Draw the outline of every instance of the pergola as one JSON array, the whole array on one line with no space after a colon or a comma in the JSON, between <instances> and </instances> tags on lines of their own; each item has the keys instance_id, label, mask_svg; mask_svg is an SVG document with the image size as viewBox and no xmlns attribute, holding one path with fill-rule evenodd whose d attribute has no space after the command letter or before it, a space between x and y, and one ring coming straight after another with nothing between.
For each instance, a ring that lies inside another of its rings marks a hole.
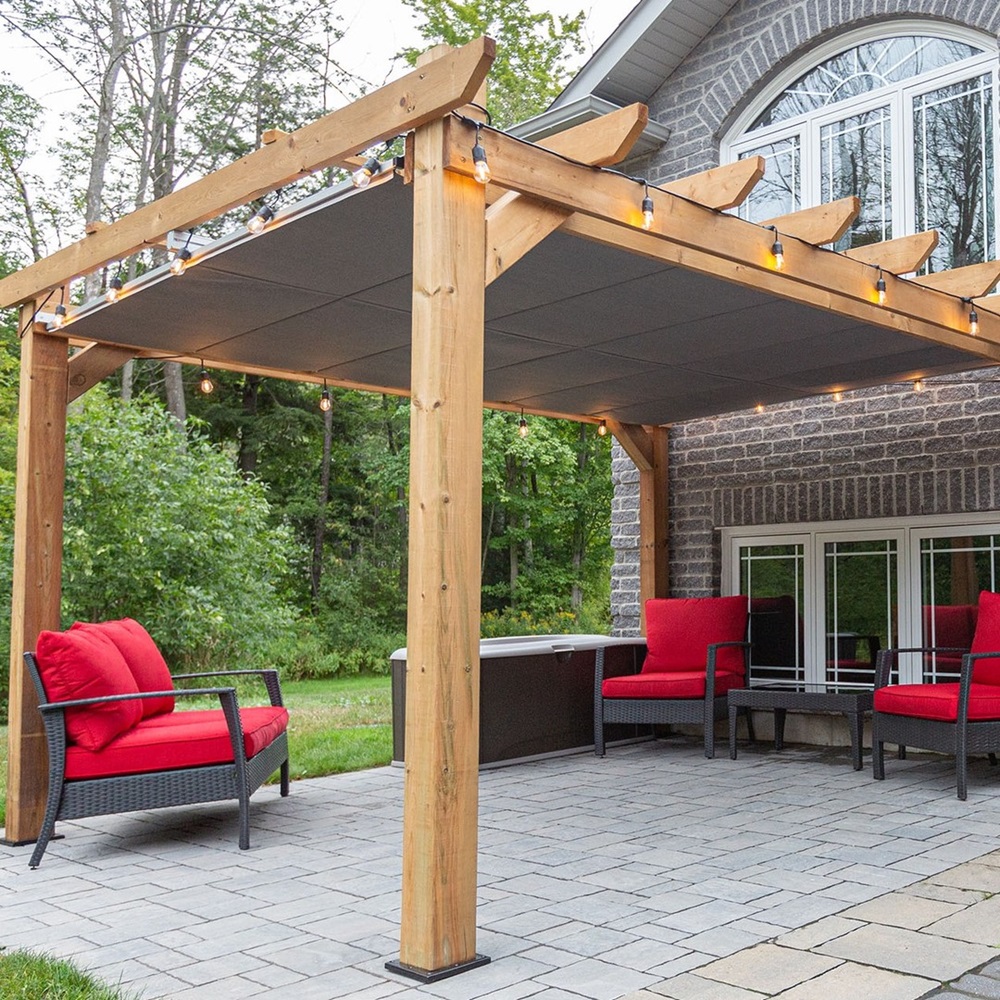
<instances>
[{"instance_id":1,"label":"pergola","mask_svg":"<svg viewBox=\"0 0 1000 1000\"><path fill-rule=\"evenodd\" d=\"M495 44L486 37L457 50L433 50L412 73L293 133L271 133L263 148L0 281L0 306L21 306L22 346L10 685L7 842L32 841L40 828L46 793L46 754L40 718L20 657L42 630L59 628L66 405L132 357L167 358L239 371L410 395L411 421L407 714L400 969L425 980L476 965L476 903L482 410L485 405L596 423L603 420L640 469L641 596L667 595L667 426L671 421L1000 362L1000 316L972 302L1000 279L1000 262L910 279L936 245L937 233L923 233L838 254L822 246L838 240L859 210L854 198L754 225L724 211L741 203L764 173L757 157L657 187L604 168L623 159L647 122L645 107L629 107L545 139L545 149L475 123ZM197 246L180 279L161 266L127 288L120 301L85 303L57 330L44 316L69 282L328 166L355 166L357 154L406 132L405 166L380 168L363 191L345 184L282 210L261 236L242 233ZM486 186L474 180L473 145L480 141L493 176ZM978 334L969 334L972 310L978 311ZM647 195L655 213L642 219Z\"/></svg>"}]
</instances>

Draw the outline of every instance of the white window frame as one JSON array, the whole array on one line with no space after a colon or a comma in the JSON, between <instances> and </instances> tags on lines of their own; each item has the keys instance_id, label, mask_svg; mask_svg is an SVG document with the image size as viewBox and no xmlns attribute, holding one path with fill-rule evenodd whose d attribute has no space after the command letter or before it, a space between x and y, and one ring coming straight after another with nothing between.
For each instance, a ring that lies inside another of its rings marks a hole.
<instances>
[{"instance_id":1,"label":"white window frame","mask_svg":"<svg viewBox=\"0 0 1000 1000\"><path fill-rule=\"evenodd\" d=\"M824 683L826 672L825 582L825 544L830 541L851 541L892 538L897 542L897 634L893 644L900 647L920 646L922 642L921 587L921 540L931 537L1000 534L1000 511L974 513L766 525L724 527L720 529L722 553L721 594L730 596L739 594L740 573L739 552L744 545L804 545L805 586L802 612L804 634L804 671L806 682ZM905 683L921 682L921 666L917 658L909 658L900 663L900 680Z\"/></svg>"}]
</instances>

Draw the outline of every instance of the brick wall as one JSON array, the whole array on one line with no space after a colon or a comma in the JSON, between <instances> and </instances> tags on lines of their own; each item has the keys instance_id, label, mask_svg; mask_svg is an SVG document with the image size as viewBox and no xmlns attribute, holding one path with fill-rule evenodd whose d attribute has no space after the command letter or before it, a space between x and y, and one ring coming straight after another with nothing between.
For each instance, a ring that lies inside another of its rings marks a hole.
<instances>
[{"instance_id":1,"label":"brick wall","mask_svg":"<svg viewBox=\"0 0 1000 1000\"><path fill-rule=\"evenodd\" d=\"M886 387L848 394L840 404L824 397L772 408L763 414L749 413L678 425L671 429L670 473L671 592L679 597L716 593L720 577L719 526L986 510L1000 507L1000 383L969 376L975 381L932 381L923 395L907 387ZM886 19L924 17L975 27L995 37L1000 30L1000 4L993 0L740 0L650 100L651 117L670 124L673 133L665 149L627 165L628 170L657 183L718 165L720 139L749 102L782 69L834 35ZM638 473L617 445L612 459L615 496L612 512L612 618L616 635L638 632Z\"/></svg>"}]
</instances>

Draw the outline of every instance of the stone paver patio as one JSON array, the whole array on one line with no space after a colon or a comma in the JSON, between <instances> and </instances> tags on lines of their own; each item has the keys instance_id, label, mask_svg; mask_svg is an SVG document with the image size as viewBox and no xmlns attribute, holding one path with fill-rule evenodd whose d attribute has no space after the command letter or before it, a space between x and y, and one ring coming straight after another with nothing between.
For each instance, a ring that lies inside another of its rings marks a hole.
<instances>
[{"instance_id":1,"label":"stone paver patio","mask_svg":"<svg viewBox=\"0 0 1000 1000\"><path fill-rule=\"evenodd\" d=\"M0 946L40 949L74 959L109 981L125 983L146 998L397 998L593 1000L672 998L676 1000L829 1000L861 993L877 1000L915 1000L936 989L940 998L1000 997L1000 853L1000 771L978 761L971 768L969 801L955 799L953 762L928 756L890 762L883 784L850 767L848 750L741 750L740 760L705 760L697 743L680 738L611 749L604 760L586 753L482 772L481 785L479 950L494 959L490 965L432 985L419 985L386 972L383 962L398 956L402 770L392 768L297 782L285 801L270 787L254 798L251 851L236 849L236 810L230 803L66 823L37 871L26 868L30 848L0 848Z\"/></svg>"}]
</instances>

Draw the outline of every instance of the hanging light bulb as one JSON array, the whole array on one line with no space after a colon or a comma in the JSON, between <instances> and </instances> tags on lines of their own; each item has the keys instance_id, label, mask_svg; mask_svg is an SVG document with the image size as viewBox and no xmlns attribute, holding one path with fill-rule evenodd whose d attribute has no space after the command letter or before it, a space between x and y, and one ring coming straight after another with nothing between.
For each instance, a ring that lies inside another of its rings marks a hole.
<instances>
[{"instance_id":1,"label":"hanging light bulb","mask_svg":"<svg viewBox=\"0 0 1000 1000\"><path fill-rule=\"evenodd\" d=\"M55 308L52 326L58 329L63 327L67 320L67 311L64 303L60 302Z\"/></svg>"},{"instance_id":2,"label":"hanging light bulb","mask_svg":"<svg viewBox=\"0 0 1000 1000\"><path fill-rule=\"evenodd\" d=\"M352 175L352 182L355 188L361 189L365 188L370 184L372 177L380 171L381 165L379 161L373 157L369 157L362 166Z\"/></svg>"},{"instance_id":3,"label":"hanging light bulb","mask_svg":"<svg viewBox=\"0 0 1000 1000\"><path fill-rule=\"evenodd\" d=\"M651 230L654 220L654 206L653 201L649 194L648 182L645 185L645 195L643 199L641 208L643 220L642 225L643 230L647 231Z\"/></svg>"},{"instance_id":4,"label":"hanging light bulb","mask_svg":"<svg viewBox=\"0 0 1000 1000\"><path fill-rule=\"evenodd\" d=\"M771 225L766 227L774 232L775 238L771 248L771 252L773 256L775 270L782 270L784 266L784 257L783 246L776 226Z\"/></svg>"},{"instance_id":5,"label":"hanging light bulb","mask_svg":"<svg viewBox=\"0 0 1000 1000\"><path fill-rule=\"evenodd\" d=\"M484 185L488 184L491 178L491 171L487 159L487 155L485 149L482 145L480 139L480 126L477 125L476 132L476 140L472 150L473 166L473 173L476 180L480 183Z\"/></svg>"},{"instance_id":6,"label":"hanging light bulb","mask_svg":"<svg viewBox=\"0 0 1000 1000\"><path fill-rule=\"evenodd\" d=\"M765 412L765 407L763 403L758 403L755 407L755 412L759 414Z\"/></svg>"},{"instance_id":7,"label":"hanging light bulb","mask_svg":"<svg viewBox=\"0 0 1000 1000\"><path fill-rule=\"evenodd\" d=\"M192 256L192 252L186 246L176 251L174 256L170 263L169 268L170 272L176 276L183 274Z\"/></svg>"},{"instance_id":8,"label":"hanging light bulb","mask_svg":"<svg viewBox=\"0 0 1000 1000\"><path fill-rule=\"evenodd\" d=\"M199 375L199 388L202 393L208 395L214 391L215 385L203 363Z\"/></svg>"},{"instance_id":9,"label":"hanging light bulb","mask_svg":"<svg viewBox=\"0 0 1000 1000\"><path fill-rule=\"evenodd\" d=\"M264 203L250 218L247 222L247 228L250 233L256 235L262 232L270 221L274 218L274 211Z\"/></svg>"},{"instance_id":10,"label":"hanging light bulb","mask_svg":"<svg viewBox=\"0 0 1000 1000\"><path fill-rule=\"evenodd\" d=\"M970 300L969 323L969 334L976 337L979 333L979 317L974 305Z\"/></svg>"},{"instance_id":11,"label":"hanging light bulb","mask_svg":"<svg viewBox=\"0 0 1000 1000\"><path fill-rule=\"evenodd\" d=\"M327 385L326 380L324 380L323 389L320 397L319 406L320 410L324 412L329 412L332 408L332 400Z\"/></svg>"},{"instance_id":12,"label":"hanging light bulb","mask_svg":"<svg viewBox=\"0 0 1000 1000\"><path fill-rule=\"evenodd\" d=\"M918 393L924 391L925 384L923 379L918 378L913 381L913 391Z\"/></svg>"},{"instance_id":13,"label":"hanging light bulb","mask_svg":"<svg viewBox=\"0 0 1000 1000\"><path fill-rule=\"evenodd\" d=\"M840 390L833 392L832 397L835 402L840 402L843 398L843 394Z\"/></svg>"},{"instance_id":14,"label":"hanging light bulb","mask_svg":"<svg viewBox=\"0 0 1000 1000\"><path fill-rule=\"evenodd\" d=\"M879 276L876 285L877 296L879 305L884 306L886 301L887 293L886 283L882 271L881 266L879 266Z\"/></svg>"},{"instance_id":15,"label":"hanging light bulb","mask_svg":"<svg viewBox=\"0 0 1000 1000\"><path fill-rule=\"evenodd\" d=\"M607 436L608 430L607 423L605 419L601 419L598 425L597 430L597 434L602 437Z\"/></svg>"},{"instance_id":16,"label":"hanging light bulb","mask_svg":"<svg viewBox=\"0 0 1000 1000\"><path fill-rule=\"evenodd\" d=\"M105 293L105 299L109 304L117 301L121 294L123 286L120 276L116 275L110 281L107 289Z\"/></svg>"},{"instance_id":17,"label":"hanging light bulb","mask_svg":"<svg viewBox=\"0 0 1000 1000\"><path fill-rule=\"evenodd\" d=\"M518 428L518 433L521 438L526 438L529 434L529 427L522 407Z\"/></svg>"}]
</instances>

